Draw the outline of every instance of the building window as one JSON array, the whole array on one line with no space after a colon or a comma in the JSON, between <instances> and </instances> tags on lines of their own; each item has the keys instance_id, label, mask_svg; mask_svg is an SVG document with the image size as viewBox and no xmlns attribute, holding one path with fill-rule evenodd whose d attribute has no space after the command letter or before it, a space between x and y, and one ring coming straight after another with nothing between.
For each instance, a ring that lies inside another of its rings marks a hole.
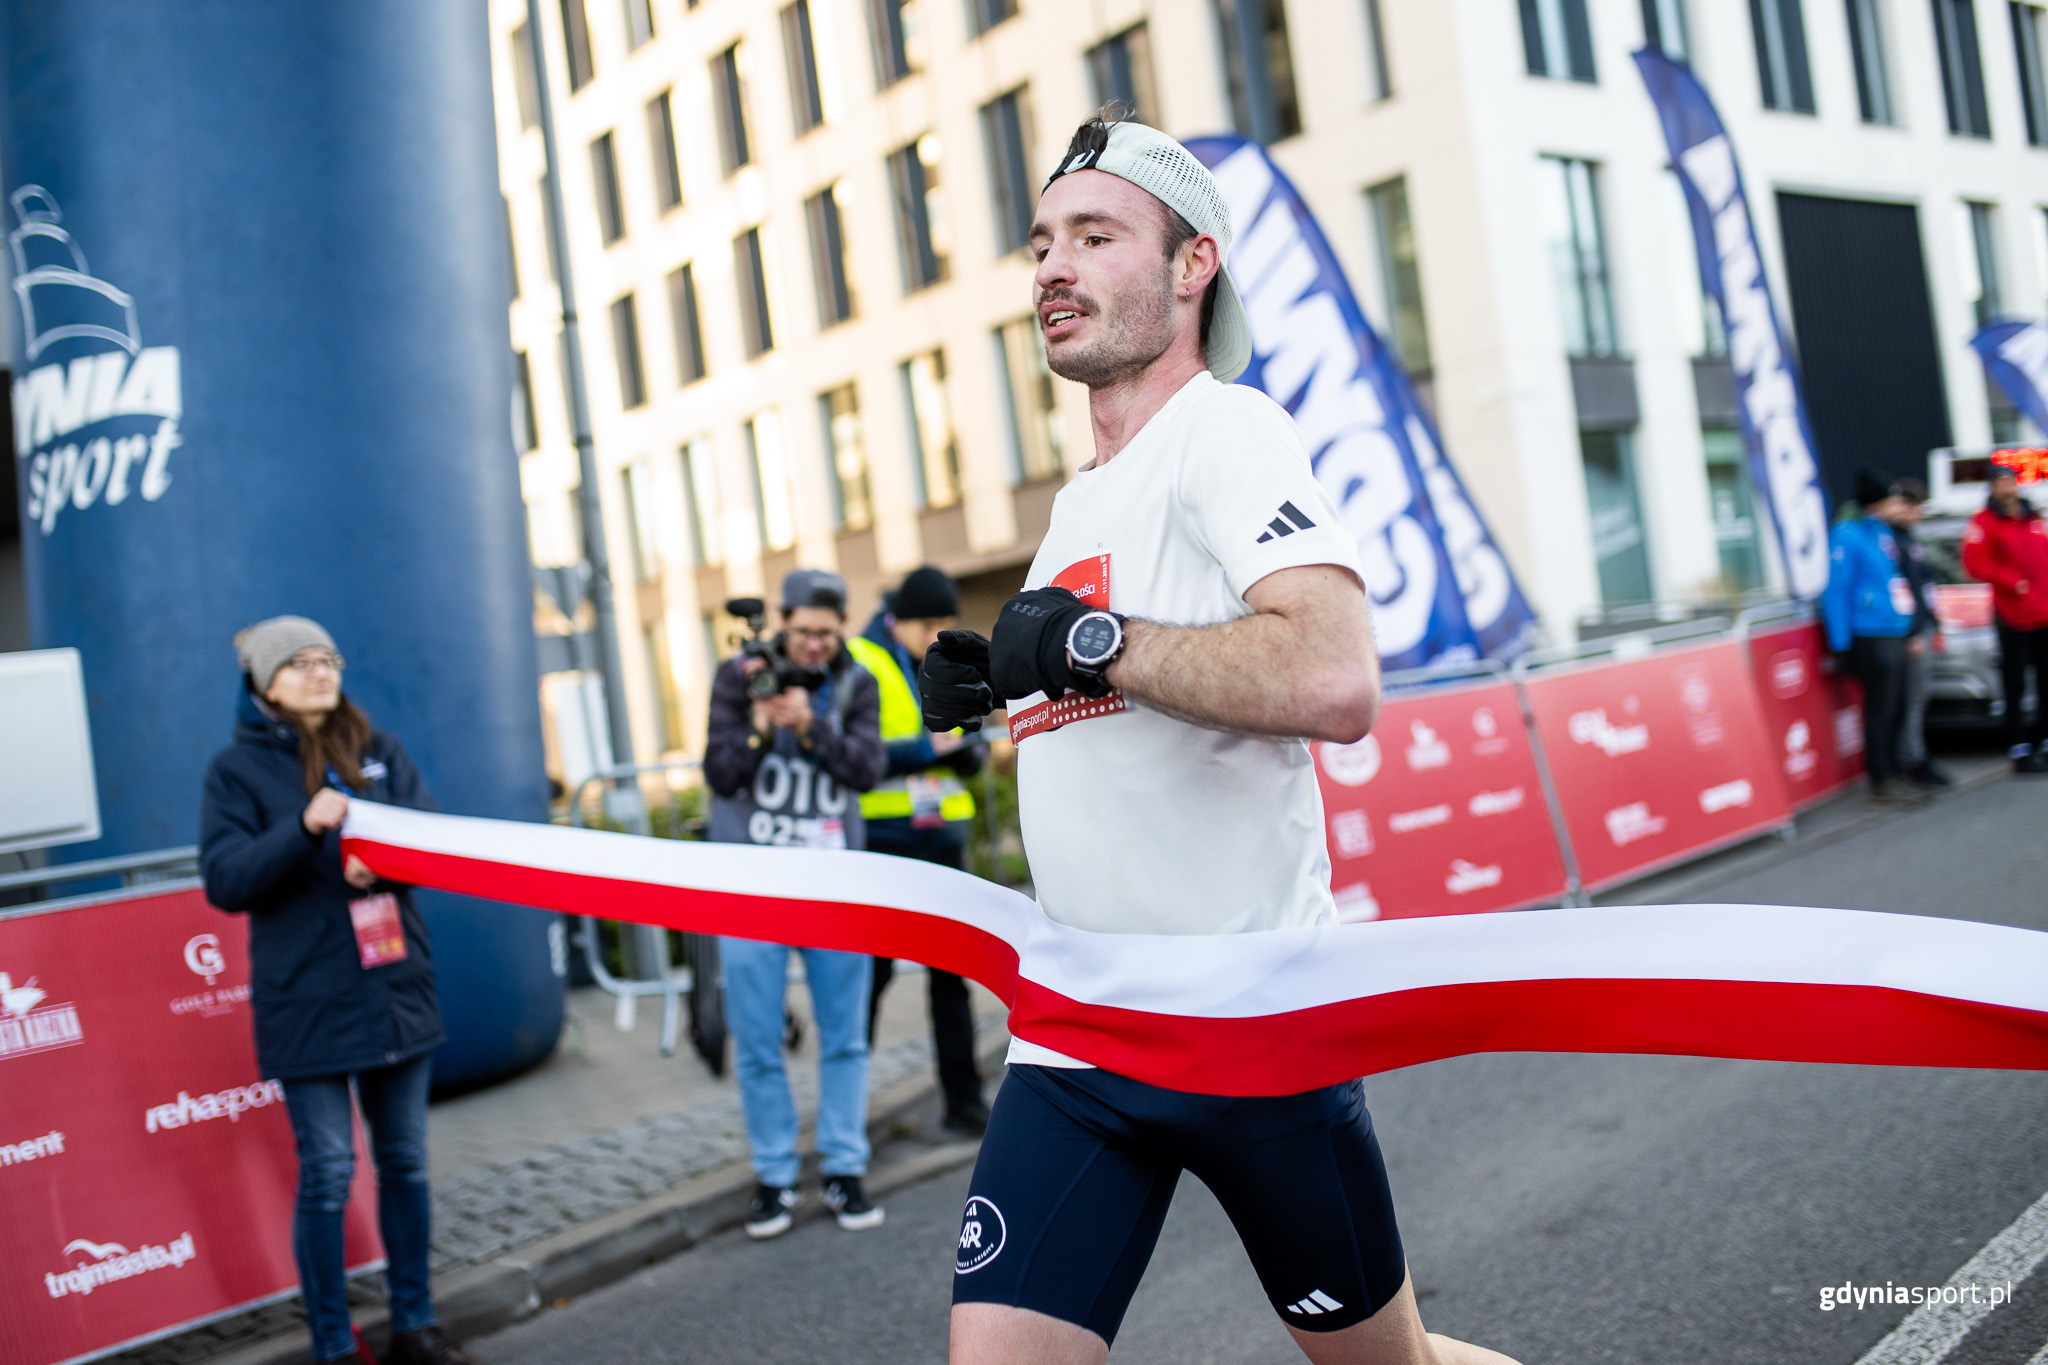
<instances>
[{"instance_id":1,"label":"building window","mask_svg":"<svg viewBox=\"0 0 2048 1365\"><path fill-rule=\"evenodd\" d=\"M1384 27L1382 20L1380 0L1363 0L1366 37L1368 45L1366 72L1367 76L1366 95L1369 102L1377 102L1390 98L1393 93Z\"/></svg>"},{"instance_id":2,"label":"building window","mask_svg":"<svg viewBox=\"0 0 2048 1365\"><path fill-rule=\"evenodd\" d=\"M906 292L912 292L946 279L949 272L950 225L939 175L941 144L936 133L928 133L916 142L890 153L888 167L895 202L899 244Z\"/></svg>"},{"instance_id":3,"label":"building window","mask_svg":"<svg viewBox=\"0 0 2048 1365\"><path fill-rule=\"evenodd\" d=\"M698 436L686 443L680 451L683 469L683 490L691 535L693 560L699 566L716 565L722 561L722 549L719 533L720 502L712 448L708 437Z\"/></svg>"},{"instance_id":4,"label":"building window","mask_svg":"<svg viewBox=\"0 0 2048 1365\"><path fill-rule=\"evenodd\" d=\"M1420 284L1416 240L1403 176L1366 190L1374 232L1379 279L1389 340L1402 367L1417 381L1426 380L1432 370L1426 320Z\"/></svg>"},{"instance_id":5,"label":"building window","mask_svg":"<svg viewBox=\"0 0 2048 1365\"><path fill-rule=\"evenodd\" d=\"M767 290L765 266L759 228L751 228L734 239L735 274L738 287L743 337L747 356L751 359L771 350L774 345Z\"/></svg>"},{"instance_id":6,"label":"building window","mask_svg":"<svg viewBox=\"0 0 2048 1365\"><path fill-rule=\"evenodd\" d=\"M848 383L818 396L819 419L825 438L829 476L827 481L835 529L861 531L872 525L873 516L866 454L855 385Z\"/></svg>"},{"instance_id":7,"label":"building window","mask_svg":"<svg viewBox=\"0 0 2048 1365\"><path fill-rule=\"evenodd\" d=\"M565 42L567 72L572 93L579 90L593 79L595 73L593 53L584 0L560 0Z\"/></svg>"},{"instance_id":8,"label":"building window","mask_svg":"<svg viewBox=\"0 0 2048 1365\"><path fill-rule=\"evenodd\" d=\"M1980 329L1995 320L2003 313L2000 266L1996 238L1996 210L1993 204L1965 201L1963 218L1967 236L1963 262L1966 294L1971 297L1975 324Z\"/></svg>"},{"instance_id":9,"label":"building window","mask_svg":"<svg viewBox=\"0 0 2048 1365\"><path fill-rule=\"evenodd\" d=\"M1735 596L1764 587L1763 561L1743 438L1738 429L1715 428L1702 431L1702 443L1709 489L1712 524L1721 567L1722 592Z\"/></svg>"},{"instance_id":10,"label":"building window","mask_svg":"<svg viewBox=\"0 0 2048 1365\"><path fill-rule=\"evenodd\" d=\"M1027 88L1018 88L981 107L986 155L990 166L999 254L1020 250L1027 244L1037 198L1030 168L1031 124Z\"/></svg>"},{"instance_id":11,"label":"building window","mask_svg":"<svg viewBox=\"0 0 2048 1365\"><path fill-rule=\"evenodd\" d=\"M1601 597L1606 605L1646 602L1653 597L1647 552L1633 468L1632 436L1628 431L1581 431L1581 449L1591 529Z\"/></svg>"},{"instance_id":12,"label":"building window","mask_svg":"<svg viewBox=\"0 0 2048 1365\"><path fill-rule=\"evenodd\" d=\"M1689 42L1683 0L1640 0L1646 45L1681 65L1689 62Z\"/></svg>"},{"instance_id":13,"label":"building window","mask_svg":"<svg viewBox=\"0 0 2048 1365\"><path fill-rule=\"evenodd\" d=\"M1221 28L1226 80L1234 124L1240 135L1268 145L1302 131L1283 0L1214 0L1217 20Z\"/></svg>"},{"instance_id":14,"label":"building window","mask_svg":"<svg viewBox=\"0 0 2048 1365\"><path fill-rule=\"evenodd\" d=\"M1086 54L1095 103L1098 108L1116 101L1126 106L1140 119L1157 119L1159 115L1154 86L1148 28L1140 23L1088 49Z\"/></svg>"},{"instance_id":15,"label":"building window","mask_svg":"<svg viewBox=\"0 0 2048 1365\"><path fill-rule=\"evenodd\" d=\"M515 352L514 391L512 405L512 415L515 449L523 453L534 450L539 446L536 411L534 404L529 356L525 351Z\"/></svg>"},{"instance_id":16,"label":"building window","mask_svg":"<svg viewBox=\"0 0 2048 1365\"><path fill-rule=\"evenodd\" d=\"M654 29L650 0L623 0L626 37L629 51L636 49L653 39Z\"/></svg>"},{"instance_id":17,"label":"building window","mask_svg":"<svg viewBox=\"0 0 2048 1365\"><path fill-rule=\"evenodd\" d=\"M1877 0L1846 0L1847 16L1858 94L1860 117L1867 123L1889 125L1896 121L1889 94L1884 34Z\"/></svg>"},{"instance_id":18,"label":"building window","mask_svg":"<svg viewBox=\"0 0 2048 1365\"><path fill-rule=\"evenodd\" d=\"M709 64L714 109L724 174L729 175L752 161L746 114L745 82L741 66L739 43L721 51Z\"/></svg>"},{"instance_id":19,"label":"building window","mask_svg":"<svg viewBox=\"0 0 2048 1365\"><path fill-rule=\"evenodd\" d=\"M1017 0L967 0L970 34L978 36L1019 13Z\"/></svg>"},{"instance_id":20,"label":"building window","mask_svg":"<svg viewBox=\"0 0 2048 1365\"><path fill-rule=\"evenodd\" d=\"M607 132L592 142L589 147L593 192L603 241L608 245L624 236L626 228L617 163L614 134Z\"/></svg>"},{"instance_id":21,"label":"building window","mask_svg":"<svg viewBox=\"0 0 2048 1365\"><path fill-rule=\"evenodd\" d=\"M664 753L681 749L684 744L678 695L665 623L658 620L643 625L643 649L649 670L650 696L654 713L657 748Z\"/></svg>"},{"instance_id":22,"label":"building window","mask_svg":"<svg viewBox=\"0 0 2048 1365\"><path fill-rule=\"evenodd\" d=\"M1028 315L997 328L994 335L998 360L1004 377L1010 421L1011 481L1017 483L1054 477L1062 471L1063 444L1053 377L1048 367L1036 315Z\"/></svg>"},{"instance_id":23,"label":"building window","mask_svg":"<svg viewBox=\"0 0 2048 1365\"><path fill-rule=\"evenodd\" d=\"M1592 83L1596 80L1588 16L1584 0L1519 0L1526 69L1530 75Z\"/></svg>"},{"instance_id":24,"label":"building window","mask_svg":"<svg viewBox=\"0 0 2048 1365\"><path fill-rule=\"evenodd\" d=\"M760 543L767 552L789 550L795 543L793 498L778 412L771 409L758 413L743 426L753 487Z\"/></svg>"},{"instance_id":25,"label":"building window","mask_svg":"<svg viewBox=\"0 0 2048 1365\"><path fill-rule=\"evenodd\" d=\"M1763 106L1768 109L1812 114L1815 110L1800 0L1749 0Z\"/></svg>"},{"instance_id":26,"label":"building window","mask_svg":"<svg viewBox=\"0 0 2048 1365\"><path fill-rule=\"evenodd\" d=\"M2048 70L2044 70L2040 6L2025 0L2010 0L2009 9L2029 144L2037 146L2048 145Z\"/></svg>"},{"instance_id":27,"label":"building window","mask_svg":"<svg viewBox=\"0 0 2048 1365\"><path fill-rule=\"evenodd\" d=\"M536 126L538 121L538 97L530 30L523 21L509 35L509 52L515 101L520 126L522 130Z\"/></svg>"},{"instance_id":28,"label":"building window","mask_svg":"<svg viewBox=\"0 0 2048 1365\"><path fill-rule=\"evenodd\" d=\"M780 11L791 96L794 126L799 134L824 122L824 112L809 0L797 0Z\"/></svg>"},{"instance_id":29,"label":"building window","mask_svg":"<svg viewBox=\"0 0 2048 1365\"><path fill-rule=\"evenodd\" d=\"M841 215L834 188L829 186L807 200L805 204L821 327L828 327L854 316L854 303L847 274Z\"/></svg>"},{"instance_id":30,"label":"building window","mask_svg":"<svg viewBox=\"0 0 2048 1365\"><path fill-rule=\"evenodd\" d=\"M672 105L672 92L666 90L645 106L650 151L658 207L664 211L681 205L683 197Z\"/></svg>"},{"instance_id":31,"label":"building window","mask_svg":"<svg viewBox=\"0 0 2048 1365\"><path fill-rule=\"evenodd\" d=\"M945 356L942 348L914 356L900 366L907 406L911 419L913 493L918 506L935 508L948 507L959 500L960 468L958 444L953 421Z\"/></svg>"},{"instance_id":32,"label":"building window","mask_svg":"<svg viewBox=\"0 0 2048 1365\"><path fill-rule=\"evenodd\" d=\"M687 263L669 273L667 278L670 308L677 359L679 385L686 386L706 376L708 369L704 348L692 265Z\"/></svg>"},{"instance_id":33,"label":"building window","mask_svg":"<svg viewBox=\"0 0 2048 1365\"><path fill-rule=\"evenodd\" d=\"M634 296L628 294L610 304L610 316L615 356L619 379L622 408L630 410L646 402L646 389Z\"/></svg>"},{"instance_id":34,"label":"building window","mask_svg":"<svg viewBox=\"0 0 2048 1365\"><path fill-rule=\"evenodd\" d=\"M868 0L868 10L873 41L878 89L884 88L925 67L926 57L920 0Z\"/></svg>"},{"instance_id":35,"label":"building window","mask_svg":"<svg viewBox=\"0 0 2048 1365\"><path fill-rule=\"evenodd\" d=\"M1618 347L1598 201L1596 166L1588 161L1546 156L1545 161L1544 209L1559 297L1566 350L1572 356L1612 356Z\"/></svg>"},{"instance_id":36,"label":"building window","mask_svg":"<svg viewBox=\"0 0 2048 1365\"><path fill-rule=\"evenodd\" d=\"M1987 138L1991 136L1974 11L1974 0L1933 0L1934 21L1949 129L1952 133Z\"/></svg>"},{"instance_id":37,"label":"building window","mask_svg":"<svg viewBox=\"0 0 2048 1365\"><path fill-rule=\"evenodd\" d=\"M662 575L656 526L652 462L643 457L630 462L622 472L633 568L636 581L645 583L659 581Z\"/></svg>"}]
</instances>

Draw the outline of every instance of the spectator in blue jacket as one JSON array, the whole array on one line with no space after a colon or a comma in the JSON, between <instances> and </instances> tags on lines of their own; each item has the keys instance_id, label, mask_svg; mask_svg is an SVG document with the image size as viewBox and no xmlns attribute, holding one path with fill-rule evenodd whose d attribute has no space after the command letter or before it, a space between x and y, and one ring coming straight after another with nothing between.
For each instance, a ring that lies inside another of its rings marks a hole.
<instances>
[{"instance_id":1,"label":"spectator in blue jacket","mask_svg":"<svg viewBox=\"0 0 2048 1365\"><path fill-rule=\"evenodd\" d=\"M199 859L209 901L220 910L248 915L255 1041L262 1076L281 1080L300 1164L292 1241L316 1360L359 1360L346 1295L343 1228L354 1163L351 1081L367 1124L375 1167L393 1339L384 1365L474 1365L440 1333L430 1290L430 1206L425 1135L431 1052L444 1040L427 929L406 887L379 881L360 859L342 856L339 831L351 794L393 805L434 809L419 774L396 740L376 730L340 689L343 661L326 630L304 617L284 616L260 622L235 637L243 675L234 743L214 756L204 780Z\"/></svg>"},{"instance_id":2,"label":"spectator in blue jacket","mask_svg":"<svg viewBox=\"0 0 2048 1365\"><path fill-rule=\"evenodd\" d=\"M1901 501L1887 482L1867 470L1858 472L1856 496L1862 514L1840 520L1832 531L1830 574L1822 603L1829 650L1845 662L1862 685L1866 767L1874 800L1884 804L1911 804L1925 795L1905 778L1899 750L1907 705L1908 638L1915 623L1916 603L1904 566L1904 555L1888 522L1899 515Z\"/></svg>"}]
</instances>

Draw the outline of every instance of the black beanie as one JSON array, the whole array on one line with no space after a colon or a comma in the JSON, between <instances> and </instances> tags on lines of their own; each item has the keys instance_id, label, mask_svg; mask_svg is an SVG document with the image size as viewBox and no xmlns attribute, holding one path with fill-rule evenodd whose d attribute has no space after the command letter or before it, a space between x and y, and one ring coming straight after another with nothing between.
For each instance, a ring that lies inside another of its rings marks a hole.
<instances>
[{"instance_id":1,"label":"black beanie","mask_svg":"<svg viewBox=\"0 0 2048 1365\"><path fill-rule=\"evenodd\" d=\"M1855 500L1867 510L1891 495L1891 481L1867 467L1857 469L1855 480Z\"/></svg>"},{"instance_id":2,"label":"black beanie","mask_svg":"<svg viewBox=\"0 0 2048 1365\"><path fill-rule=\"evenodd\" d=\"M959 616L959 601L957 590L951 578L941 569L925 565L911 572L891 597L892 615L901 620L920 620Z\"/></svg>"}]
</instances>

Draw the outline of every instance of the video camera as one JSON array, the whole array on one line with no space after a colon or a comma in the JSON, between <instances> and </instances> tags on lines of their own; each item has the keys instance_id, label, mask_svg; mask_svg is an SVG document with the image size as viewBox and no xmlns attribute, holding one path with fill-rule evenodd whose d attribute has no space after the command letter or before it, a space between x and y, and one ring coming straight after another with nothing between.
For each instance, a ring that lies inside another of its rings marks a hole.
<instances>
[{"instance_id":1,"label":"video camera","mask_svg":"<svg viewBox=\"0 0 2048 1365\"><path fill-rule=\"evenodd\" d=\"M723 608L728 615L745 622L750 634L731 637L742 658L760 659L765 666L751 673L747 681L748 694L756 700L770 700L793 686L815 693L826 684L828 674L824 668L798 665L790 659L780 636L764 636L767 609L763 600L755 597L729 599Z\"/></svg>"}]
</instances>

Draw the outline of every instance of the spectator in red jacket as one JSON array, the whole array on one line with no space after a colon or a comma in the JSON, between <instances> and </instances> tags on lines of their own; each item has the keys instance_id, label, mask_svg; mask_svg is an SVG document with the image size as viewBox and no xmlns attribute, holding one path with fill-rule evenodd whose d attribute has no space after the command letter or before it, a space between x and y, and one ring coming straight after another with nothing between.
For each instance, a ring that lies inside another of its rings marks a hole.
<instances>
[{"instance_id":1,"label":"spectator in red jacket","mask_svg":"<svg viewBox=\"0 0 2048 1365\"><path fill-rule=\"evenodd\" d=\"M1971 576L1992 585L2000 648L2005 733L2016 772L2048 774L2048 697L2039 697L2030 726L2023 715L2029 669L2038 694L2048 691L2048 522L2020 496L2017 473L2004 465L1993 465L1988 505L1973 518L1962 541L1962 563Z\"/></svg>"}]
</instances>

